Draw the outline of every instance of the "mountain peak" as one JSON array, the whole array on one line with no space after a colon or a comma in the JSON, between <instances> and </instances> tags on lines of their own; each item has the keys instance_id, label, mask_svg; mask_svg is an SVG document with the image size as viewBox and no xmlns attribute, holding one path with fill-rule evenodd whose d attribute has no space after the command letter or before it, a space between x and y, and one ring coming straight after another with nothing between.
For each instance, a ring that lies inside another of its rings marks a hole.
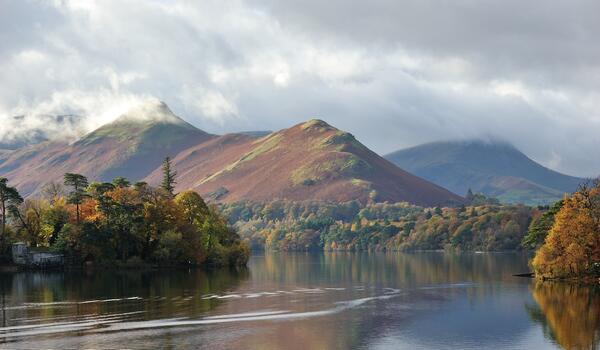
<instances>
[{"instance_id":1,"label":"mountain peak","mask_svg":"<svg viewBox=\"0 0 600 350\"><path fill-rule=\"evenodd\" d=\"M137 144L158 145L171 144L178 143L177 138L186 138L193 135L203 137L209 134L200 130L174 114L165 103L157 100L151 100L138 105L123 114L111 123L106 124L85 136L76 143L81 144L89 144L101 142L106 138L123 142L128 142Z\"/></svg>"},{"instance_id":2,"label":"mountain peak","mask_svg":"<svg viewBox=\"0 0 600 350\"><path fill-rule=\"evenodd\" d=\"M214 193L222 193L217 200L228 202L246 200L260 201L277 199L298 201L315 200L347 202L355 199L365 203L369 201L406 201L422 205L445 205L451 203L460 203L463 199L439 187L405 172L389 163L357 141L352 135L336 128L321 120L315 119L270 134L259 139L248 137L227 135L196 146L173 158L173 166L179 173L178 188L191 188L204 195L214 196ZM161 170L157 169L144 180L152 184L160 182Z\"/></svg>"},{"instance_id":3,"label":"mountain peak","mask_svg":"<svg viewBox=\"0 0 600 350\"><path fill-rule=\"evenodd\" d=\"M326 122L320 119L312 119L300 124L299 123L299 127L303 130L308 131L326 131L336 129Z\"/></svg>"},{"instance_id":4,"label":"mountain peak","mask_svg":"<svg viewBox=\"0 0 600 350\"><path fill-rule=\"evenodd\" d=\"M152 124L159 123L172 124L189 125L186 121L175 115L165 103L155 99L151 99L135 106L120 116L110 124L137 123L148 123Z\"/></svg>"},{"instance_id":5,"label":"mountain peak","mask_svg":"<svg viewBox=\"0 0 600 350\"><path fill-rule=\"evenodd\" d=\"M509 203L546 204L560 199L565 192L573 192L584 179L573 177L556 172L537 163L528 157L514 146L504 141L492 140L465 140L428 143L391 153L385 157L400 167L459 194L464 194L470 188L474 191L496 197L502 201Z\"/></svg>"}]
</instances>

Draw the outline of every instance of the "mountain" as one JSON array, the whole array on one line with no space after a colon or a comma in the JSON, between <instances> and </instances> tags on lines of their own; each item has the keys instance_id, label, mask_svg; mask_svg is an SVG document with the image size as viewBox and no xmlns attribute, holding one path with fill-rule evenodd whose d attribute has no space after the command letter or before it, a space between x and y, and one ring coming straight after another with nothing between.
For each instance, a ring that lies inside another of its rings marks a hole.
<instances>
[{"instance_id":1,"label":"mountain","mask_svg":"<svg viewBox=\"0 0 600 350\"><path fill-rule=\"evenodd\" d=\"M94 180L108 181L117 176L123 176L133 181L140 180L160 165L166 155L175 155L185 149L214 137L194 127L173 114L164 103L150 103L133 110L71 144L54 141L48 141L9 152L0 153L0 175L7 177L15 184L24 195L35 194L43 184L52 181L61 181L65 172L75 172L83 174Z\"/></svg>"},{"instance_id":2,"label":"mountain","mask_svg":"<svg viewBox=\"0 0 600 350\"><path fill-rule=\"evenodd\" d=\"M473 141L455 141L430 143L398 151L385 156L388 160L414 174L446 188L455 193L465 195L470 187L475 192L480 192L497 198L504 203L545 204L550 203L562 198L563 194L574 191L585 179L562 174L547 168L530 159L512 145L500 142Z\"/></svg>"},{"instance_id":3,"label":"mountain","mask_svg":"<svg viewBox=\"0 0 600 350\"><path fill-rule=\"evenodd\" d=\"M435 206L462 203L464 199L440 187L400 169L368 149L349 134L335 128L320 120L313 120L274 133L258 132L231 134L221 136L209 135L175 116L164 103L150 103L131 111L72 143L48 141L6 152L0 152L0 176L6 176L25 196L36 195L46 182L61 181L65 172L73 172L85 175L92 181L108 181L118 176L124 176L132 182L142 180L154 185L161 183L161 164L166 156L171 156L178 175L177 190L194 189L203 195L216 201L230 202L243 200L266 201L277 199L342 201L359 200L365 203L369 201L407 201L418 205Z\"/></svg>"},{"instance_id":4,"label":"mountain","mask_svg":"<svg viewBox=\"0 0 600 350\"><path fill-rule=\"evenodd\" d=\"M310 200L347 201L356 199L365 202L370 200L381 201L404 201L427 206L444 205L463 202L463 198L404 171L376 154L360 143L350 134L339 130L320 120L312 120L268 135L258 139L249 135L231 134L212 139L183 151L173 159L173 164L178 173L178 189L193 189L206 196L226 202L245 200L263 201L276 199L289 200ZM152 184L159 184L162 170L157 169L144 180Z\"/></svg>"}]
</instances>

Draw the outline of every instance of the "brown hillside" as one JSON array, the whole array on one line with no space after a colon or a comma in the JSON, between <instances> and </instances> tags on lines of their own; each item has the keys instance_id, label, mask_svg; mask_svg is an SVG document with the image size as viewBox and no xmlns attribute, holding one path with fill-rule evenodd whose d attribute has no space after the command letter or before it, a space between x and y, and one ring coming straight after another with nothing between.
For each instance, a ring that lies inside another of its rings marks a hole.
<instances>
[{"instance_id":1,"label":"brown hillside","mask_svg":"<svg viewBox=\"0 0 600 350\"><path fill-rule=\"evenodd\" d=\"M115 121L100 128L72 144L60 142L45 142L0 155L0 176L7 177L19 190L24 196L35 195L44 184L53 181L62 181L65 172L72 172L83 174L91 180L108 181L119 175L134 181L140 180L161 164L165 156L177 154L183 150L214 137L196 128L172 114L166 105L162 104L147 105L122 116Z\"/></svg>"},{"instance_id":2,"label":"brown hillside","mask_svg":"<svg viewBox=\"0 0 600 350\"><path fill-rule=\"evenodd\" d=\"M178 174L178 190L193 189L206 196L217 197L220 201L231 202L242 200L260 201L277 199L290 200L312 200L347 201L356 199L365 202L370 200L381 201L405 201L426 206L443 205L462 202L462 198L402 170L376 154L357 141L352 135L341 131L320 120L312 120L258 139L238 134L225 135L182 151L173 161ZM160 183L161 173L158 168L145 179L152 184Z\"/></svg>"}]
</instances>

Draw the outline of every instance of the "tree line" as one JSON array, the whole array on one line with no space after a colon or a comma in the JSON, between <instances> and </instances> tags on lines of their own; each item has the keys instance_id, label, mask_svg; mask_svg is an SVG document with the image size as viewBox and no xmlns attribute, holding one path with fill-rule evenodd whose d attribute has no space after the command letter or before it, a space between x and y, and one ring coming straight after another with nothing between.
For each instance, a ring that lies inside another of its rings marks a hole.
<instances>
[{"instance_id":1,"label":"tree line","mask_svg":"<svg viewBox=\"0 0 600 350\"><path fill-rule=\"evenodd\" d=\"M215 206L208 206L199 194L193 191L175 193L176 173L172 170L170 159L166 158L163 164L163 180L160 186L155 188L144 182L133 183L122 177L117 177L111 182L90 182L84 175L73 173L64 174L64 183L49 183L43 189L40 198L23 199L16 188L10 186L7 179L0 178L0 246L4 262L10 259L10 244L21 240L33 249L47 250L63 254L73 265L90 261L103 265L216 265L245 265L249 256L249 249Z\"/></svg>"},{"instance_id":2,"label":"tree line","mask_svg":"<svg viewBox=\"0 0 600 350\"><path fill-rule=\"evenodd\" d=\"M254 250L264 248L284 251L329 250L357 251L362 250L431 250L448 249L470 251L476 250L489 251L524 249L520 242L527 233L531 221L542 214L543 210L520 205L502 205L486 202L452 208L425 208L404 203L374 203L363 205L355 201L344 203L301 202L276 201L268 203L242 202L222 205L222 210L243 238L248 240Z\"/></svg>"}]
</instances>

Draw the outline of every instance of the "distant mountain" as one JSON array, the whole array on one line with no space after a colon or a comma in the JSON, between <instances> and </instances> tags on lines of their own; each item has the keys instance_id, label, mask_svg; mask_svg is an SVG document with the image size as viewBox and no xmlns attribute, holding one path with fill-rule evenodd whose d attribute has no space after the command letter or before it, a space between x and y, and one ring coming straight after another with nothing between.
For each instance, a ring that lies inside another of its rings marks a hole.
<instances>
[{"instance_id":1,"label":"distant mountain","mask_svg":"<svg viewBox=\"0 0 600 350\"><path fill-rule=\"evenodd\" d=\"M121 175L132 181L144 180L157 186L161 179L161 163L167 155L173 157L173 165L178 174L176 190L194 189L212 200L229 202L242 200L267 201L277 199L342 201L359 200L365 203L369 201L406 201L416 204L430 206L446 205L465 202L463 198L427 181L406 172L376 154L360 143L351 135L335 128L320 120L313 120L273 133L243 133L218 136L207 134L174 115L164 103L145 105L88 134L71 144L63 142L49 141L7 152L0 152L0 176L6 176L25 196L37 194L43 185L50 181L61 181L65 172L81 173L91 180L108 181Z\"/></svg>"},{"instance_id":2,"label":"distant mountain","mask_svg":"<svg viewBox=\"0 0 600 350\"><path fill-rule=\"evenodd\" d=\"M28 121L25 116L20 115L7 118L6 124L8 125L4 132L0 134L0 150L14 150L47 141L52 137L52 131L42 126L23 129L20 125L27 125ZM55 129L75 131L77 125L80 121L82 117L75 115L40 115L35 117L42 121L38 125L52 125Z\"/></svg>"},{"instance_id":3,"label":"distant mountain","mask_svg":"<svg viewBox=\"0 0 600 350\"><path fill-rule=\"evenodd\" d=\"M204 195L228 202L247 200L263 201L276 199L291 200L310 200L347 201L356 199L362 201L405 201L426 206L443 205L462 202L463 198L400 169L376 154L360 143L350 134L339 130L320 120L313 120L273 133L259 139L241 134L230 134L215 138L181 152L173 161L179 175L178 189L192 188ZM145 179L152 184L158 184L162 175L159 168Z\"/></svg>"},{"instance_id":4,"label":"distant mountain","mask_svg":"<svg viewBox=\"0 0 600 350\"><path fill-rule=\"evenodd\" d=\"M164 103L153 103L142 106L120 117L115 121L102 127L71 144L54 141L44 142L7 153L0 153L0 175L8 177L24 195L35 194L44 183L51 181L62 181L64 172L74 172L81 173L94 180L107 181L117 176L123 176L133 181L140 180L160 165L165 156L178 154L182 150L214 137L194 127L173 114Z\"/></svg>"},{"instance_id":5,"label":"distant mountain","mask_svg":"<svg viewBox=\"0 0 600 350\"><path fill-rule=\"evenodd\" d=\"M513 146L505 143L497 142L471 141L451 141L430 143L398 151L384 157L390 161L414 174L446 188L457 194L465 195L470 187L474 192L480 192L497 198L506 203L547 204L559 199L566 193L574 191L585 179L562 174L542 166L529 158Z\"/></svg>"}]
</instances>

